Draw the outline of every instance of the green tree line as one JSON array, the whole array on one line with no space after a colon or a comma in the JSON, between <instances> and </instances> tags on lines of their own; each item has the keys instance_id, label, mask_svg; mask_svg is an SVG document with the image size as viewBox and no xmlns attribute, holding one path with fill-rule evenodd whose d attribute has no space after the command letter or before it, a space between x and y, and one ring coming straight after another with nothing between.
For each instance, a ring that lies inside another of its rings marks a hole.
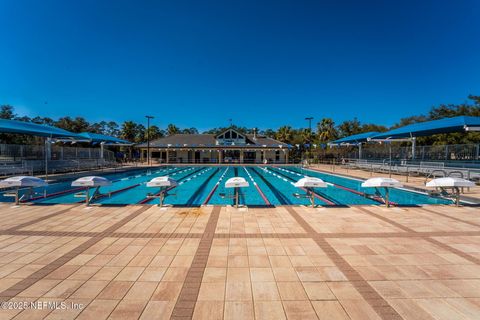
<instances>
[{"instance_id":1,"label":"green tree line","mask_svg":"<svg viewBox=\"0 0 480 320\"><path fill-rule=\"evenodd\" d=\"M257 134L273 138L285 143L301 146L297 150L301 152L307 149L304 145L317 145L323 147L329 142L339 138L361 133L372 131L382 132L405 125L448 117L463 115L474 116L480 116L480 96L470 95L467 101L461 104L444 104L432 107L427 114L403 118L392 127L368 123L362 123L356 118L342 122L337 125L331 118L322 118L313 130L306 128L293 128L289 126L282 126L276 130L272 129L258 130ZM62 117L56 120L46 117L31 117L17 115L12 105L2 105L0 109L0 118L22 121L54 126L76 133L83 132L89 132L103 134L117 137L137 143L146 141L148 135L151 140L174 134L196 134L200 132L194 127L181 129L174 124L169 124L166 128L162 129L154 124L150 126L148 134L145 125L131 121L125 121L120 124L113 121L90 122L82 117ZM480 142L480 133L468 133L440 134L418 139L418 144L451 144L474 143ZM28 136L11 135L1 134L0 138L3 142L12 143L35 143L35 138ZM239 127L234 125L232 127L240 132L247 134L253 134L254 128ZM218 127L203 132L203 133L216 134L225 130L229 127Z\"/></svg>"}]
</instances>

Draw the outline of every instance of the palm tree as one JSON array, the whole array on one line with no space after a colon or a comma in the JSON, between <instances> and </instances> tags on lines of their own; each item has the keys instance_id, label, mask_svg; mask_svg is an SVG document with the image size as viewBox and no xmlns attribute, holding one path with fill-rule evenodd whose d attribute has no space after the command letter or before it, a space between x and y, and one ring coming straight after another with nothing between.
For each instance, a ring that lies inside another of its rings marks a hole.
<instances>
[{"instance_id":1,"label":"palm tree","mask_svg":"<svg viewBox=\"0 0 480 320\"><path fill-rule=\"evenodd\" d=\"M167 127L167 134L168 136L173 135L179 133L180 129L176 126L173 124L169 124Z\"/></svg>"},{"instance_id":2,"label":"palm tree","mask_svg":"<svg viewBox=\"0 0 480 320\"><path fill-rule=\"evenodd\" d=\"M137 125L132 121L125 121L122 125L121 130L121 134L120 132L121 138L122 138L129 141L134 141L137 135Z\"/></svg>"},{"instance_id":3,"label":"palm tree","mask_svg":"<svg viewBox=\"0 0 480 320\"><path fill-rule=\"evenodd\" d=\"M318 129L318 133L319 139L322 142L328 142L333 140L337 138L337 130L336 132L334 121L330 118L323 118L317 125Z\"/></svg>"},{"instance_id":4,"label":"palm tree","mask_svg":"<svg viewBox=\"0 0 480 320\"><path fill-rule=\"evenodd\" d=\"M301 134L302 144L306 144L308 143L310 144L314 142L315 138L315 136L313 132L308 128L304 129L302 129Z\"/></svg>"},{"instance_id":5,"label":"palm tree","mask_svg":"<svg viewBox=\"0 0 480 320\"><path fill-rule=\"evenodd\" d=\"M293 132L291 127L289 126L283 126L279 128L275 136L277 140L278 140L285 143L290 143L292 139L293 135Z\"/></svg>"}]
</instances>

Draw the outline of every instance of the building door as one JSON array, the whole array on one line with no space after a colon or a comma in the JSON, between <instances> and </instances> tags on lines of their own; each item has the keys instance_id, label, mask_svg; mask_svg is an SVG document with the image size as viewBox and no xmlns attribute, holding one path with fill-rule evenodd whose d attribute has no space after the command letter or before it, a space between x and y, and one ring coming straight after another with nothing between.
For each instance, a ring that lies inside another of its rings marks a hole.
<instances>
[{"instance_id":1,"label":"building door","mask_svg":"<svg viewBox=\"0 0 480 320\"><path fill-rule=\"evenodd\" d=\"M200 151L195 151L195 163L199 163L201 162L200 159Z\"/></svg>"},{"instance_id":2,"label":"building door","mask_svg":"<svg viewBox=\"0 0 480 320\"><path fill-rule=\"evenodd\" d=\"M244 152L244 163L255 163L256 157L256 152L254 151L247 151L249 152Z\"/></svg>"},{"instance_id":3,"label":"building door","mask_svg":"<svg viewBox=\"0 0 480 320\"><path fill-rule=\"evenodd\" d=\"M231 163L238 163L240 160L240 151L238 150L225 150L224 153L224 162L226 163L230 162Z\"/></svg>"}]
</instances>

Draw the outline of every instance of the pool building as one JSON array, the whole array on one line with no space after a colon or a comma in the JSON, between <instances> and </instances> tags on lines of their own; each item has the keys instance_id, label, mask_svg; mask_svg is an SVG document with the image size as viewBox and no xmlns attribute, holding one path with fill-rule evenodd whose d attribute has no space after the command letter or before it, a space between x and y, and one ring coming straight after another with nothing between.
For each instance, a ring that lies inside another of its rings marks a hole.
<instances>
[{"instance_id":1,"label":"pool building","mask_svg":"<svg viewBox=\"0 0 480 320\"><path fill-rule=\"evenodd\" d=\"M277 140L256 134L243 134L233 129L229 129L219 134L176 134L151 141L149 147L147 142L135 146L140 149L140 156L142 161L148 158L147 154L150 152L150 159L155 163L244 163L248 164L259 163L288 163L288 145Z\"/></svg>"}]
</instances>

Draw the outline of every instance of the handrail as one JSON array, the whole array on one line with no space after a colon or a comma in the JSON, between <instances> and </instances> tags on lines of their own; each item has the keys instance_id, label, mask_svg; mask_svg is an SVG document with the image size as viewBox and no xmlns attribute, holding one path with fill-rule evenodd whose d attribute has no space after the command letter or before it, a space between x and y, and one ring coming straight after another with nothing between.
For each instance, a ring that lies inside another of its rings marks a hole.
<instances>
[{"instance_id":1,"label":"handrail","mask_svg":"<svg viewBox=\"0 0 480 320\"><path fill-rule=\"evenodd\" d=\"M447 172L445 170L441 169L434 169L436 170L432 170L425 179L425 183L427 183L428 179L436 172L442 172L444 177L447 177Z\"/></svg>"}]
</instances>

